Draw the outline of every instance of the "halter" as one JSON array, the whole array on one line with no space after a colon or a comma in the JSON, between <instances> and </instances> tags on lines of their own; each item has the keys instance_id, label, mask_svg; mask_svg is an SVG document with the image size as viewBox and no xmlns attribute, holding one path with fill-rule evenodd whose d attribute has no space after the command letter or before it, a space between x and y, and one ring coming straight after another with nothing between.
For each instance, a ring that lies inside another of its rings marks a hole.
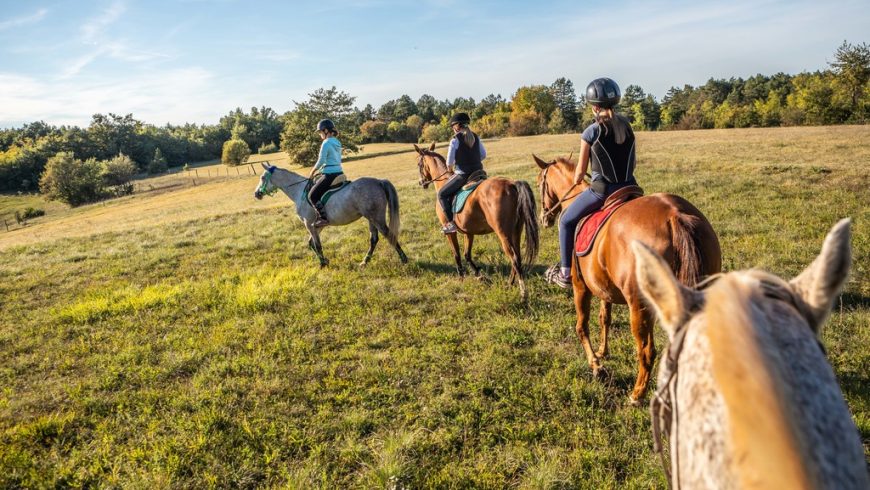
<instances>
[{"instance_id":1,"label":"halter","mask_svg":"<svg viewBox=\"0 0 870 490\"><path fill-rule=\"evenodd\" d=\"M679 458L678 439L671 436L678 431L677 387L679 360L690 321L704 306L704 302L699 302L687 313L684 321L676 326L673 340L670 344L664 366L667 371L666 383L658 387L650 402L650 409L654 442L654 452L659 454L670 488L679 490ZM770 281L760 280L762 292L765 297L783 301L794 307L800 315L808 321L811 317L805 306L792 293L781 286ZM674 449L671 453L672 465L676 475L672 474L664 453L663 434L673 441ZM697 285L695 289L700 291L707 288L724 275L720 273L709 277ZM826 357L826 350L817 338L817 344Z\"/></svg>"},{"instance_id":2,"label":"halter","mask_svg":"<svg viewBox=\"0 0 870 490\"><path fill-rule=\"evenodd\" d=\"M421 179L419 183L420 187L425 187L432 183L442 180L447 180L443 178L452 171L449 168L442 173L438 176L429 180L424 180L423 177L424 156L432 156L434 159L436 154L431 153L426 150L423 150L419 157L417 162L420 173Z\"/></svg>"},{"instance_id":3,"label":"halter","mask_svg":"<svg viewBox=\"0 0 870 490\"><path fill-rule=\"evenodd\" d=\"M569 195L579 184L573 184L563 195L557 202L548 208L542 209L541 219L544 219L553 214L562 203L579 195L582 191L579 192L573 195ZM546 195L548 187L547 179L546 179L548 170L557 163L555 162L549 164L542 170L541 185L541 189L542 207L543 205L543 200Z\"/></svg>"},{"instance_id":4,"label":"halter","mask_svg":"<svg viewBox=\"0 0 870 490\"><path fill-rule=\"evenodd\" d=\"M267 187L271 185L271 181L273 173L276 167L272 166L264 173L263 179L261 184L258 188L256 192L263 195L273 195L279 190L278 186L273 185L271 189L267 191ZM291 184L287 185L286 188L292 187L301 183L311 180L307 178Z\"/></svg>"}]
</instances>

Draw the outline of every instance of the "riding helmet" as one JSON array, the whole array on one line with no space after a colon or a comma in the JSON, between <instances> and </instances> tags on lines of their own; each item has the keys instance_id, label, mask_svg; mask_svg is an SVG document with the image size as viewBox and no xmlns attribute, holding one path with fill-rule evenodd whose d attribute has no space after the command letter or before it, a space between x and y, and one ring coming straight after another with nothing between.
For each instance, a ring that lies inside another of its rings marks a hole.
<instances>
[{"instance_id":1,"label":"riding helmet","mask_svg":"<svg viewBox=\"0 0 870 490\"><path fill-rule=\"evenodd\" d=\"M460 112L453 115L448 122L448 126L451 126L455 124L461 124L465 125L470 124L471 120L469 114L462 112Z\"/></svg>"},{"instance_id":2,"label":"riding helmet","mask_svg":"<svg viewBox=\"0 0 870 490\"><path fill-rule=\"evenodd\" d=\"M332 120L328 119L323 119L318 122L317 127L317 131L327 130L331 131L335 131L335 125Z\"/></svg>"},{"instance_id":3,"label":"riding helmet","mask_svg":"<svg viewBox=\"0 0 870 490\"><path fill-rule=\"evenodd\" d=\"M616 82L609 78L598 78L589 83L586 90L586 102L592 104L605 108L611 108L619 103L621 96L620 89Z\"/></svg>"}]
</instances>

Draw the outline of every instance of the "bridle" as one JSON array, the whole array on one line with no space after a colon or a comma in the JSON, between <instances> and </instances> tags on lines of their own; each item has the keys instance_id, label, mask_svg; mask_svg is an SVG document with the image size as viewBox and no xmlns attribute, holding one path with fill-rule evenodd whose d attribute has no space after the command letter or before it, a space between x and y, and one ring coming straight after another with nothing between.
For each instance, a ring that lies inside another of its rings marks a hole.
<instances>
[{"instance_id":1,"label":"bridle","mask_svg":"<svg viewBox=\"0 0 870 490\"><path fill-rule=\"evenodd\" d=\"M430 184L442 180L446 180L446 176L452 172L449 168L442 173L436 177L425 181L423 170L424 166L424 156L430 156L436 158L435 154L431 153L424 149L419 155L417 163L420 174L420 178L419 185L425 189Z\"/></svg>"},{"instance_id":2,"label":"bridle","mask_svg":"<svg viewBox=\"0 0 870 490\"><path fill-rule=\"evenodd\" d=\"M271 190L267 191L266 192L266 188L271 184L271 181L275 166L270 170L265 170L264 176L260 185L255 192L255 194L264 195L273 195L280 190L278 186L273 185ZM312 179L305 178L301 180L289 185L285 186L285 188L289 188L294 186L306 182L308 182Z\"/></svg>"},{"instance_id":3,"label":"bridle","mask_svg":"<svg viewBox=\"0 0 870 490\"><path fill-rule=\"evenodd\" d=\"M548 208L542 208L541 215L541 222L550 216L566 201L577 197L582 191L582 190L573 195L569 194L580 184L573 184L563 195L557 202ZM550 168L558 162L553 161L541 170L541 181L540 190L543 207L543 200L547 194L549 186L547 180L547 174Z\"/></svg>"},{"instance_id":4,"label":"bridle","mask_svg":"<svg viewBox=\"0 0 870 490\"><path fill-rule=\"evenodd\" d=\"M687 312L682 323L676 326L674 336L669 346L664 366L667 371L667 376L664 384L658 387L650 402L650 410L654 443L654 452L658 453L666 475L670 488L679 490L680 486L679 475L679 440L672 435L678 433L678 425L677 388L679 361L689 324L694 316L704 308L704 301L699 301ZM779 285L769 281L760 280L763 296L785 302L794 307L800 315L807 319L811 318L806 306L789 291ZM724 275L720 273L709 277L694 287L698 291L706 289ZM663 434L674 444L670 455L673 465L668 465L664 452ZM826 351L821 341L817 339L817 344L826 357ZM670 471L672 467L675 474Z\"/></svg>"}]
</instances>

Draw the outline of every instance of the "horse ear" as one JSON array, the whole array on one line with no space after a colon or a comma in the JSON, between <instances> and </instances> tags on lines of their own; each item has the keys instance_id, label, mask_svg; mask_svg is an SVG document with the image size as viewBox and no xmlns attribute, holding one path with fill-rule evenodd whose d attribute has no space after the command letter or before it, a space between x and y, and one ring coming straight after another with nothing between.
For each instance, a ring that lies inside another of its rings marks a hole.
<instances>
[{"instance_id":1,"label":"horse ear","mask_svg":"<svg viewBox=\"0 0 870 490\"><path fill-rule=\"evenodd\" d=\"M429 151L434 151L435 149L436 143L433 141L430 146L429 149Z\"/></svg>"},{"instance_id":2,"label":"horse ear","mask_svg":"<svg viewBox=\"0 0 870 490\"><path fill-rule=\"evenodd\" d=\"M812 318L809 319L811 328L818 334L821 326L826 319L836 298L839 294L846 281L851 265L850 228L851 220L847 218L838 222L831 230L826 237L820 254L802 273L790 282L796 293L808 307Z\"/></svg>"},{"instance_id":3,"label":"horse ear","mask_svg":"<svg viewBox=\"0 0 870 490\"><path fill-rule=\"evenodd\" d=\"M677 327L684 322L695 302L700 301L699 294L681 285L676 279L670 267L659 255L645 244L635 240L631 245L635 258L635 271L638 287L646 299L646 302L654 308L669 338L673 339Z\"/></svg>"},{"instance_id":4,"label":"horse ear","mask_svg":"<svg viewBox=\"0 0 870 490\"><path fill-rule=\"evenodd\" d=\"M267 162L261 162L261 166L267 171L269 170L270 166Z\"/></svg>"},{"instance_id":5,"label":"horse ear","mask_svg":"<svg viewBox=\"0 0 870 490\"><path fill-rule=\"evenodd\" d=\"M546 168L549 164L545 162L538 157L534 154L532 154L533 157L537 165L542 169Z\"/></svg>"},{"instance_id":6,"label":"horse ear","mask_svg":"<svg viewBox=\"0 0 870 490\"><path fill-rule=\"evenodd\" d=\"M415 144L413 145L415 150L418 154L422 154L422 150Z\"/></svg>"}]
</instances>

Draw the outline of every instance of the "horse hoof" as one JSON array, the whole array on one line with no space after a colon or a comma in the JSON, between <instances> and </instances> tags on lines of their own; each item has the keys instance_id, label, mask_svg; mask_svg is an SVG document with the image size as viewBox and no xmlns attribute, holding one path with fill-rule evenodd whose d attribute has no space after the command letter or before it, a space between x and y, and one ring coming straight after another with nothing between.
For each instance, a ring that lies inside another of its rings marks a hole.
<instances>
[{"instance_id":1,"label":"horse hoof","mask_svg":"<svg viewBox=\"0 0 870 490\"><path fill-rule=\"evenodd\" d=\"M592 372L593 376L593 378L599 381L603 381L607 376L607 371L603 366L601 367L593 368Z\"/></svg>"},{"instance_id":2,"label":"horse hoof","mask_svg":"<svg viewBox=\"0 0 870 490\"><path fill-rule=\"evenodd\" d=\"M642 402L638 399L637 399L632 396L630 396L628 400L628 405L632 406L633 407L640 407Z\"/></svg>"}]
</instances>

